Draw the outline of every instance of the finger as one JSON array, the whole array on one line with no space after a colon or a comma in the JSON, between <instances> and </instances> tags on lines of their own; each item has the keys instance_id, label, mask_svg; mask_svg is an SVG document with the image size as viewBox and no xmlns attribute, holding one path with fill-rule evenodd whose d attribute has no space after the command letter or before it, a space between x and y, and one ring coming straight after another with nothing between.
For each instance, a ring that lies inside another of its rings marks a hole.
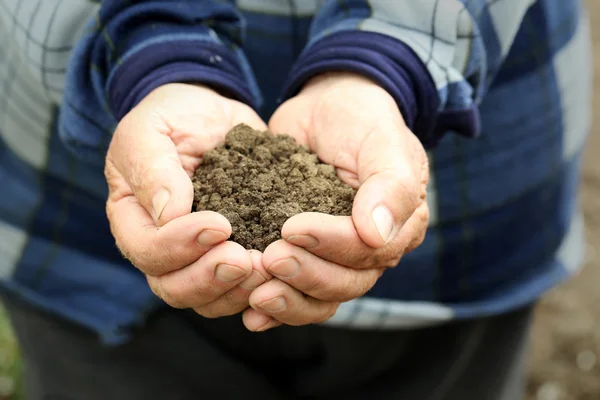
<instances>
[{"instance_id":1,"label":"finger","mask_svg":"<svg viewBox=\"0 0 600 400\"><path fill-rule=\"evenodd\" d=\"M383 247L394 238L402 226L411 216L422 200L421 182L422 166L418 155L413 154L405 148L408 142L403 136L412 134L405 127L389 126L383 125L366 137L361 146L358 157L358 175L361 182L353 203L352 215L358 234L367 245L377 248Z\"/></svg>"},{"instance_id":2,"label":"finger","mask_svg":"<svg viewBox=\"0 0 600 400\"><path fill-rule=\"evenodd\" d=\"M158 227L173 219L189 213L192 207L193 197L193 187L189 176L183 167L174 143L167 134L169 130L161 118L141 106L122 119L112 139L107 156L107 164L112 164L121 175L143 207L152 217Z\"/></svg>"},{"instance_id":3,"label":"finger","mask_svg":"<svg viewBox=\"0 0 600 400\"><path fill-rule=\"evenodd\" d=\"M425 200L415 211L401 230L399 234L400 238L399 239L402 243L409 242L403 253L406 254L422 244L425 239L427 231L430 213L428 205Z\"/></svg>"},{"instance_id":4,"label":"finger","mask_svg":"<svg viewBox=\"0 0 600 400\"><path fill-rule=\"evenodd\" d=\"M393 239L385 246L381 248L374 248L366 245L358 234L351 217L335 216L319 213L304 213L296 215L287 220L282 229L282 237L290 244L303 248L318 257L334 263L353 268L370 268L393 267L399 263L403 255L411 251L423 242L427 232L429 216L429 209L426 201L423 201Z\"/></svg>"},{"instance_id":5,"label":"finger","mask_svg":"<svg viewBox=\"0 0 600 400\"><path fill-rule=\"evenodd\" d=\"M257 250L249 250L250 257L252 262L252 274L244 281L239 286L246 291L251 291L255 289L262 284L271 279L272 279L272 275L267 271L263 264L262 259L263 253Z\"/></svg>"},{"instance_id":6,"label":"finger","mask_svg":"<svg viewBox=\"0 0 600 400\"><path fill-rule=\"evenodd\" d=\"M282 325L282 323L271 317L251 308L248 308L243 312L242 317L243 322L247 329L253 332L262 332Z\"/></svg>"},{"instance_id":7,"label":"finger","mask_svg":"<svg viewBox=\"0 0 600 400\"><path fill-rule=\"evenodd\" d=\"M278 279L274 279L257 288L250 296L250 305L255 310L272 317L278 321L288 325L297 326L323 322L331 318L339 307L339 303L318 300L308 296L304 296L301 292L295 289Z\"/></svg>"},{"instance_id":8,"label":"finger","mask_svg":"<svg viewBox=\"0 0 600 400\"><path fill-rule=\"evenodd\" d=\"M214 318L233 315L238 313L249 307L248 299L252 291L272 277L264 268L262 264L262 253L255 250L250 250L249 253L252 264L252 273L242 282L239 285L225 293L215 300L205 305L193 308L195 312L207 318Z\"/></svg>"},{"instance_id":9,"label":"finger","mask_svg":"<svg viewBox=\"0 0 600 400\"><path fill-rule=\"evenodd\" d=\"M268 246L263 255L263 262L267 270L275 277L309 296L322 300L343 302L359 297L371 289L382 273L382 269L377 268L363 269L353 269L326 261L301 248L281 240Z\"/></svg>"},{"instance_id":10,"label":"finger","mask_svg":"<svg viewBox=\"0 0 600 400\"><path fill-rule=\"evenodd\" d=\"M231 225L225 217L215 212L207 211L193 213L174 219L158 229L151 218L135 197L131 195L115 201L111 199L107 202L107 213L112 233L115 238L118 247L125 257L144 273L154 276L161 275L181 268L194 262L216 245L225 241L231 234Z\"/></svg>"},{"instance_id":11,"label":"finger","mask_svg":"<svg viewBox=\"0 0 600 400\"><path fill-rule=\"evenodd\" d=\"M226 242L219 245L208 252L200 259L188 266L161 276L147 276L148 282L153 292L171 306L177 308L197 308L214 301L246 279L252 271L252 263L249 253L239 244L232 242Z\"/></svg>"},{"instance_id":12,"label":"finger","mask_svg":"<svg viewBox=\"0 0 600 400\"><path fill-rule=\"evenodd\" d=\"M351 217L341 216L334 216L321 213L300 213L287 220L282 228L282 237L289 243L303 248L318 257L333 263L353 268L375 268L396 266L412 239L409 235L399 235L385 246L381 248L374 248L366 244L359 235ZM412 231L407 222L400 232L407 230Z\"/></svg>"}]
</instances>

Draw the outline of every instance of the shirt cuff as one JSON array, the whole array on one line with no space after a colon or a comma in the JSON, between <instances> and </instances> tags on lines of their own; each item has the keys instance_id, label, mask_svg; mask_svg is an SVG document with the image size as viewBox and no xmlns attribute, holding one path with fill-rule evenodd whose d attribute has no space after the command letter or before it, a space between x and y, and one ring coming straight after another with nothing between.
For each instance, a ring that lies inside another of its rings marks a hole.
<instances>
[{"instance_id":1,"label":"shirt cuff","mask_svg":"<svg viewBox=\"0 0 600 400\"><path fill-rule=\"evenodd\" d=\"M256 98L235 55L220 43L189 41L167 41L149 45L132 54L122 61L111 78L108 87L108 100L111 111L117 120L121 119L150 92L160 86L170 83L190 82L203 84L214 88L223 94L240 101L256 109L259 105L260 100Z\"/></svg>"},{"instance_id":2,"label":"shirt cuff","mask_svg":"<svg viewBox=\"0 0 600 400\"><path fill-rule=\"evenodd\" d=\"M479 127L477 110L458 110L461 116L458 120L453 117L454 111L443 111L443 117L438 121L439 96L436 86L427 68L410 47L395 38L378 33L362 31L341 31L321 38L304 51L295 65L284 88L283 99L294 96L309 79L322 73L334 71L346 71L358 73L378 83L394 98L407 125L415 134L426 148L432 148L438 143L449 128L457 128L468 136L476 136Z\"/></svg>"}]
</instances>

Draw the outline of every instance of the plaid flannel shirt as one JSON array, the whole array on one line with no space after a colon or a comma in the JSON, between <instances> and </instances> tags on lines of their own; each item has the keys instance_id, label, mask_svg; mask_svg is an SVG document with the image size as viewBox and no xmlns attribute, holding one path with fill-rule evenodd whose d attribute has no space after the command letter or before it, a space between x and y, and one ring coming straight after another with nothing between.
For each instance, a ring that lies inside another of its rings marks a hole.
<instances>
[{"instance_id":1,"label":"plaid flannel shirt","mask_svg":"<svg viewBox=\"0 0 600 400\"><path fill-rule=\"evenodd\" d=\"M429 150L432 180L429 188L430 226L425 243L387 272L367 295L341 305L329 325L372 329L413 327L500 313L531 302L579 269L584 255L583 223L577 204L579 163L590 121L591 62L587 19L579 1L573 0L287 0L159 0L136 1L0 0L0 188L0 285L4 294L18 297L43 310L68 318L96 331L106 343L119 343L155 309L164 305L149 290L143 276L118 254L104 212L107 190L102 171L103 156L118 120L154 87L170 82L195 81L213 85L256 108L267 119L279 102L295 94L305 80L323 71L344 69L368 75L392 94L409 125Z\"/></svg>"}]
</instances>

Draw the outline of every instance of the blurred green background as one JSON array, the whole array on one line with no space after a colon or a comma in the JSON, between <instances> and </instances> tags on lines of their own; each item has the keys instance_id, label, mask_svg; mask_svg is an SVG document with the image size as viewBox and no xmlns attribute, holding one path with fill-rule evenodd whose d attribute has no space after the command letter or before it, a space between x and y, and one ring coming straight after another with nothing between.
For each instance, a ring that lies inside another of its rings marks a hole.
<instances>
[{"instance_id":1,"label":"blurred green background","mask_svg":"<svg viewBox=\"0 0 600 400\"><path fill-rule=\"evenodd\" d=\"M20 400L24 399L21 378L22 365L20 361L18 347L8 320L6 313L0 307L0 400Z\"/></svg>"}]
</instances>

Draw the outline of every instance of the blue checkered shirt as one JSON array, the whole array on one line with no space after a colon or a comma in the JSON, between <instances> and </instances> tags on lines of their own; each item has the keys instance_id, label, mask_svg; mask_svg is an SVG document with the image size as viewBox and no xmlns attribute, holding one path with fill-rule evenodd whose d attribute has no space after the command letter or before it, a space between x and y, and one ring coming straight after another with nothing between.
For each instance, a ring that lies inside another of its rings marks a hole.
<instances>
[{"instance_id":1,"label":"blue checkered shirt","mask_svg":"<svg viewBox=\"0 0 600 400\"><path fill-rule=\"evenodd\" d=\"M214 0L130 1L0 0L0 225L0 272L2 293L88 327L109 344L121 343L152 312L163 305L150 291L143 276L118 254L104 211L107 189L102 170L103 157L117 121L154 86L175 81L198 81L217 86L256 108L265 119L310 76L331 69L347 69L367 74L392 93L411 128L427 144L432 180L428 190L431 219L426 241L385 274L366 296L343 304L328 325L373 329L409 328L501 313L529 303L577 271L584 257L583 223L577 200L580 158L590 123L591 62L588 23L582 5L576 0L288 0Z\"/></svg>"}]
</instances>

